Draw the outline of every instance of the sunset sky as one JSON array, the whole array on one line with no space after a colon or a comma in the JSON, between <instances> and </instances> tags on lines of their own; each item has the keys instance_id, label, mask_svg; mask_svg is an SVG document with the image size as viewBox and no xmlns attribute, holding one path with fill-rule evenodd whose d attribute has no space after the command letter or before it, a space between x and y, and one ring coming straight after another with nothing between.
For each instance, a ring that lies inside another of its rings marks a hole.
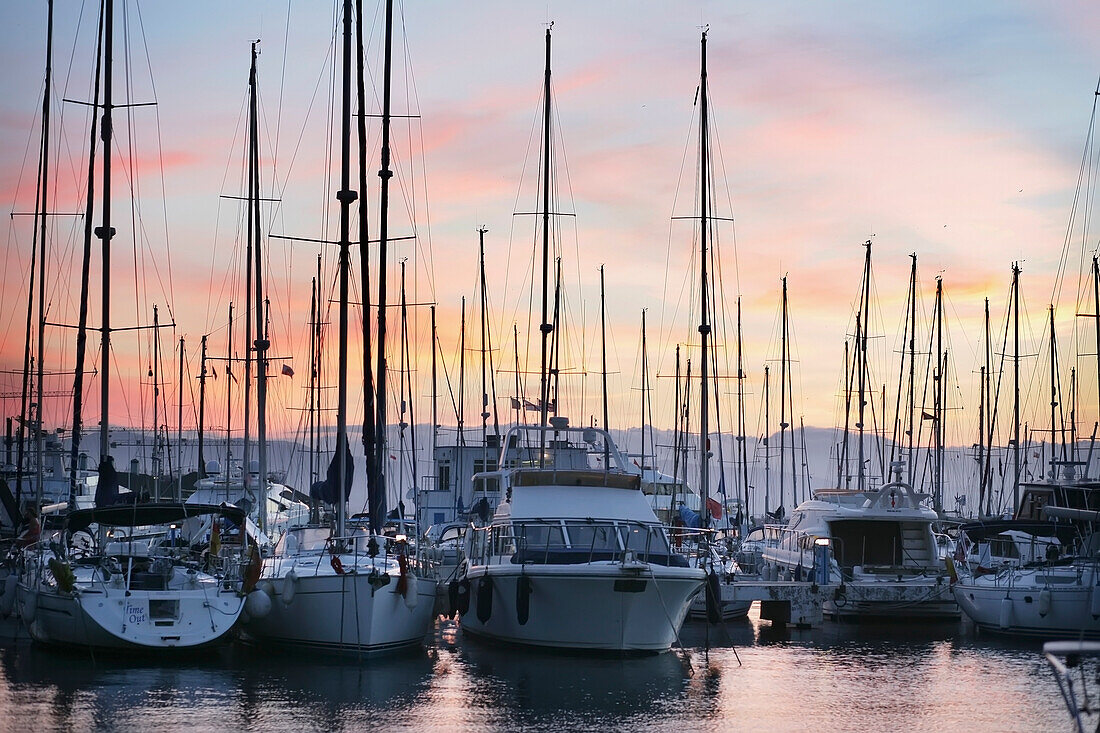
<instances>
[{"instance_id":1,"label":"sunset sky","mask_svg":"<svg viewBox=\"0 0 1100 733\"><path fill-rule=\"evenodd\" d=\"M531 265L535 232L536 193L544 27L552 19L557 208L577 215L560 220L567 316L563 369L589 375L562 377L563 410L582 423L599 413L599 265L606 265L613 426L639 424L641 310L646 309L655 424L671 427L675 344L698 361L693 228L683 217L694 213L699 34L709 26L709 79L719 207L722 262L721 306L731 314L716 335L724 363L732 363L736 298L743 297L749 433L761 434L762 367L778 358L780 278L789 277L795 413L819 428L837 425L845 333L851 333L866 239L873 240L875 303L872 314L875 384L894 382L911 252L918 254L924 336L938 274L944 278L957 443L973 442L983 299L989 297L995 331L1001 329L1013 260L1021 261L1026 315L1026 411L1040 421L1049 402L1033 369L1045 370L1045 310L1062 282L1057 309L1066 390L1073 351L1096 353L1091 335L1074 348L1072 315L1095 305L1076 302L1081 254L1096 246L1078 219L1063 280L1056 276L1076 191L1100 66L1100 6L1091 2L842 3L490 2L398 2L394 96L395 185L391 221L392 244L391 302L397 301L397 261L408 257L410 303L437 302L442 354L453 377L457 373L460 297L467 296L467 424L480 426L477 227L485 225L492 336L501 420L515 391L513 323L519 328L521 369L538 369L538 341L530 341ZM334 240L337 232L329 111L336 3L246 1L131 4L116 13L116 98L158 105L116 114L115 326L149 323L153 302L176 328L161 335L167 391L177 393L174 344L185 337L189 377L197 375L199 338L210 333L210 352L225 355L228 301L243 302L241 206L242 170L250 40L259 39L264 193L266 233ZM0 14L0 199L10 212L32 212L45 46L45 3L8 2ZM50 210L82 211L88 131L87 109L60 99L90 100L96 4L57 0L55 40ZM293 431L308 375L306 329L316 246L273 239L267 242L273 349L297 374L275 383L276 430ZM21 369L31 233L30 217L9 218L0 273L0 358L4 369ZM48 321L75 323L81 221L61 215L49 225ZM148 390L149 332L115 335L121 379L112 424L151 424ZM416 422L425 422L430 370L426 307L415 307ZM366 1L369 110L380 111L380 5ZM1098 402L1094 360L1082 358L1079 423L1090 433ZM72 369L72 331L54 328L47 334L50 369ZM370 235L376 236L378 119L371 116ZM63 425L72 408L59 396L44 408L48 423ZM331 298L335 249L324 254L325 298ZM391 310L391 364L397 365L398 310ZM223 376L210 425L225 423ZM139 194L137 247L131 217L131 179ZM440 423L455 423L449 395L441 399ZM58 376L46 391L70 390L72 378ZM98 400L90 399L85 420L98 420ZM18 392L18 377L8 375L2 393ZM194 424L190 397L185 397L185 428ZM18 399L6 399L5 415L18 414ZM93 251L93 279L98 284L98 243ZM178 397L168 398L172 426Z\"/></svg>"}]
</instances>

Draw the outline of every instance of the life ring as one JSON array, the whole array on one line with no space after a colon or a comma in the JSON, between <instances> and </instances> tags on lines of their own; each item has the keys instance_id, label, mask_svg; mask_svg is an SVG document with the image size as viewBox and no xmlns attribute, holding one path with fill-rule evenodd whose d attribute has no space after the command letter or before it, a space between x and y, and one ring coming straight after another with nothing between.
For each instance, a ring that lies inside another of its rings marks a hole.
<instances>
[{"instance_id":1,"label":"life ring","mask_svg":"<svg viewBox=\"0 0 1100 733\"><path fill-rule=\"evenodd\" d=\"M330 556L330 564L332 568L337 575L344 575L346 571L343 566L342 562L339 556L335 554Z\"/></svg>"}]
</instances>

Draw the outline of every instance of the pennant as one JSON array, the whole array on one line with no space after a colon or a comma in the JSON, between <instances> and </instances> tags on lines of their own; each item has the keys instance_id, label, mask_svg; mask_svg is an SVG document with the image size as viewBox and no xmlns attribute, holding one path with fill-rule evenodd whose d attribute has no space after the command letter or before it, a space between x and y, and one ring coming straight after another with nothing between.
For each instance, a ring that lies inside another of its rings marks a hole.
<instances>
[{"instance_id":1,"label":"pennant","mask_svg":"<svg viewBox=\"0 0 1100 733\"><path fill-rule=\"evenodd\" d=\"M722 505L713 498L708 497L706 501L706 509L715 520L721 520L723 511Z\"/></svg>"},{"instance_id":2,"label":"pennant","mask_svg":"<svg viewBox=\"0 0 1100 733\"><path fill-rule=\"evenodd\" d=\"M516 410L520 410L522 406L521 402L518 398L514 397L510 397L510 409Z\"/></svg>"},{"instance_id":3,"label":"pennant","mask_svg":"<svg viewBox=\"0 0 1100 733\"><path fill-rule=\"evenodd\" d=\"M281 368L281 374L289 377L293 377L295 373L291 366L287 364L283 364Z\"/></svg>"}]
</instances>

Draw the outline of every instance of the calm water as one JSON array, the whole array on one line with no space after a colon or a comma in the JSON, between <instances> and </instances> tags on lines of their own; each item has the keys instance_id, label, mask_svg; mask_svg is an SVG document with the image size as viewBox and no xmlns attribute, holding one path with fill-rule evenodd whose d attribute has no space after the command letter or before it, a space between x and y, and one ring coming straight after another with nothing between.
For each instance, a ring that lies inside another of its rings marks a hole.
<instances>
[{"instance_id":1,"label":"calm water","mask_svg":"<svg viewBox=\"0 0 1100 733\"><path fill-rule=\"evenodd\" d=\"M109 729L126 731L235 729L258 730L562 730L931 731L940 730L1047 731L1070 730L1070 721L1037 643L1013 642L977 635L963 624L880 626L827 624L822 630L776 630L757 620L755 611L748 621L728 623L724 630L689 622L682 633L685 652L633 659L609 659L511 651L466 639L451 621L440 624L428 649L403 657L361 664L305 660L300 656L233 647L181 662L96 659L47 651L0 635L0 731Z\"/></svg>"}]
</instances>

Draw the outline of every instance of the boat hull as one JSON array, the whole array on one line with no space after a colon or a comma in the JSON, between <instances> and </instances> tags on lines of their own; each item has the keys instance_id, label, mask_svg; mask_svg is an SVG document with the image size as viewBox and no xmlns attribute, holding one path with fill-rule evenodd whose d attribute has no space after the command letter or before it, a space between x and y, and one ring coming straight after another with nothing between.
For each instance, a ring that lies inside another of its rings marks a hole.
<instances>
[{"instance_id":1,"label":"boat hull","mask_svg":"<svg viewBox=\"0 0 1100 733\"><path fill-rule=\"evenodd\" d=\"M547 566L499 565L470 567L466 577L470 582L470 605L459 621L464 632L499 642L562 649L615 653L655 653L668 650L674 643L691 604L703 587L704 572L698 569L655 566L626 570L619 563ZM526 623L521 622L520 577L526 577L529 590ZM488 577L491 593L481 588Z\"/></svg>"},{"instance_id":2,"label":"boat hull","mask_svg":"<svg viewBox=\"0 0 1100 733\"><path fill-rule=\"evenodd\" d=\"M21 584L16 602L30 636L39 643L61 646L135 652L157 652L200 648L229 640L243 608L243 600L236 592L220 590L173 592L152 592L132 591L127 595L124 589L85 590L75 593L65 593L49 587L37 588Z\"/></svg>"},{"instance_id":3,"label":"boat hull","mask_svg":"<svg viewBox=\"0 0 1100 733\"><path fill-rule=\"evenodd\" d=\"M422 645L432 621L436 584L426 579L419 579L415 584L415 603L410 603L397 590L396 577L389 575L385 585L380 585L380 577L363 572L342 574L319 572L307 576L299 566L296 578L288 581L285 572L280 576L268 579L271 596L270 612L264 617L250 619L243 630L255 643L308 648L340 654L379 654Z\"/></svg>"},{"instance_id":4,"label":"boat hull","mask_svg":"<svg viewBox=\"0 0 1100 733\"><path fill-rule=\"evenodd\" d=\"M1079 574L1075 572L1014 571L1001 578L987 577L959 581L954 588L955 597L963 611L982 630L996 633L1044 638L1058 637L1100 639L1100 593L1095 570L1086 570Z\"/></svg>"}]
</instances>

